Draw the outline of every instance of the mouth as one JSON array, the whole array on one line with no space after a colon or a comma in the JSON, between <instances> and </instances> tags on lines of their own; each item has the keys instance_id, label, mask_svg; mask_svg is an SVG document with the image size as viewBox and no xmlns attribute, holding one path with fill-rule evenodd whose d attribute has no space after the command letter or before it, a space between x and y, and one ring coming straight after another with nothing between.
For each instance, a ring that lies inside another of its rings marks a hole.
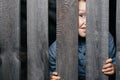
<instances>
[{"instance_id":1,"label":"mouth","mask_svg":"<svg viewBox=\"0 0 120 80\"><path fill-rule=\"evenodd\" d=\"M81 27L80 29L84 32L86 33L86 27Z\"/></svg>"},{"instance_id":2,"label":"mouth","mask_svg":"<svg viewBox=\"0 0 120 80\"><path fill-rule=\"evenodd\" d=\"M81 27L81 29L86 29L86 27Z\"/></svg>"}]
</instances>

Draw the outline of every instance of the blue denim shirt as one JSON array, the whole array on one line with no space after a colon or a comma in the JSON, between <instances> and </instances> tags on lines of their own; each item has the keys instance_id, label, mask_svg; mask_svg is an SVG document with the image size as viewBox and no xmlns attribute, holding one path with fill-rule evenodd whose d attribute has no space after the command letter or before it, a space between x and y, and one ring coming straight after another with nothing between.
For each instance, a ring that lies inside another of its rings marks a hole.
<instances>
[{"instance_id":1,"label":"blue denim shirt","mask_svg":"<svg viewBox=\"0 0 120 80\"><path fill-rule=\"evenodd\" d=\"M78 48L78 74L79 80L85 80L86 70L85 72L86 69L86 65L85 67L86 63L86 55L85 57L86 53L86 45L85 41L79 41ZM50 76L52 73L53 72L56 70L56 41L50 46L49 51L49 59L50 67L49 65L50 71ZM113 60L113 64L116 64L115 59L116 53L113 39L112 35L109 35L109 58L112 58Z\"/></svg>"}]
</instances>

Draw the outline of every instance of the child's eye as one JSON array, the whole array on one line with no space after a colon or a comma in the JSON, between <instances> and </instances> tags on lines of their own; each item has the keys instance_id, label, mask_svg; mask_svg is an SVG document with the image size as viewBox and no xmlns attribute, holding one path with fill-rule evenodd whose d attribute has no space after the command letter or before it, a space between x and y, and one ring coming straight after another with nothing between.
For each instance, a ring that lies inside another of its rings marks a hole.
<instances>
[{"instance_id":1,"label":"child's eye","mask_svg":"<svg viewBox=\"0 0 120 80\"><path fill-rule=\"evenodd\" d=\"M86 14L79 14L79 17L84 18L86 17Z\"/></svg>"},{"instance_id":2,"label":"child's eye","mask_svg":"<svg viewBox=\"0 0 120 80\"><path fill-rule=\"evenodd\" d=\"M85 15L79 14L80 17L83 17Z\"/></svg>"}]
</instances>

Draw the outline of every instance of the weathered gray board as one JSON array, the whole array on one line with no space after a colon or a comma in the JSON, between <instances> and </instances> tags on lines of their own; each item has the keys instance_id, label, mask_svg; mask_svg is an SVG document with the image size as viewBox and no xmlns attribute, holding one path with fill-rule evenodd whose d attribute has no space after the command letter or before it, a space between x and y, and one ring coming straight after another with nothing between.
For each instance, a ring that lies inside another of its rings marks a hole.
<instances>
[{"instance_id":1,"label":"weathered gray board","mask_svg":"<svg viewBox=\"0 0 120 80\"><path fill-rule=\"evenodd\" d=\"M57 57L56 55L57 62L56 67L57 65L57 70L58 74L61 78L61 80L78 80L78 1L76 0L57 0Z\"/></svg>"},{"instance_id":2,"label":"weathered gray board","mask_svg":"<svg viewBox=\"0 0 120 80\"><path fill-rule=\"evenodd\" d=\"M27 52L28 58L28 80L48 80L48 1L46 0L27 0L27 42L28 54Z\"/></svg>"},{"instance_id":3,"label":"weathered gray board","mask_svg":"<svg viewBox=\"0 0 120 80\"><path fill-rule=\"evenodd\" d=\"M116 57L117 59L116 60L117 64L116 62L117 67L116 72L116 80L120 80L120 0L117 0L117 7L116 11L117 9L116 22L116 48L117 46L116 55L117 53Z\"/></svg>"},{"instance_id":4,"label":"weathered gray board","mask_svg":"<svg viewBox=\"0 0 120 80\"><path fill-rule=\"evenodd\" d=\"M87 40L86 38L87 46L87 55L86 60L87 58L86 69L86 80L109 80L107 79L109 78L104 75L103 74L101 70L102 70L102 66L104 65L106 60L108 57L108 34L109 34L108 30L109 22L108 23L109 19L109 0L87 0Z\"/></svg>"},{"instance_id":5,"label":"weathered gray board","mask_svg":"<svg viewBox=\"0 0 120 80\"><path fill-rule=\"evenodd\" d=\"M19 53L19 30L20 32L19 27L19 18L20 20L19 15L20 10L19 7L19 0L0 0L0 80L19 80L20 76L19 78L20 68Z\"/></svg>"}]
</instances>

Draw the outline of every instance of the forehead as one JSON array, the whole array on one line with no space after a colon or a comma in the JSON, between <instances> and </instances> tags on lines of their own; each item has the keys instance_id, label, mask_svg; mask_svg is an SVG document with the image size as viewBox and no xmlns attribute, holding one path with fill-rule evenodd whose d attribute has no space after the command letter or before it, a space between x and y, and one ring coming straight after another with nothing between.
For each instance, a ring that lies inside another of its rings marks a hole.
<instances>
[{"instance_id":1,"label":"forehead","mask_svg":"<svg viewBox=\"0 0 120 80\"><path fill-rule=\"evenodd\" d=\"M84 1L79 1L79 12L86 12L86 2Z\"/></svg>"}]
</instances>

